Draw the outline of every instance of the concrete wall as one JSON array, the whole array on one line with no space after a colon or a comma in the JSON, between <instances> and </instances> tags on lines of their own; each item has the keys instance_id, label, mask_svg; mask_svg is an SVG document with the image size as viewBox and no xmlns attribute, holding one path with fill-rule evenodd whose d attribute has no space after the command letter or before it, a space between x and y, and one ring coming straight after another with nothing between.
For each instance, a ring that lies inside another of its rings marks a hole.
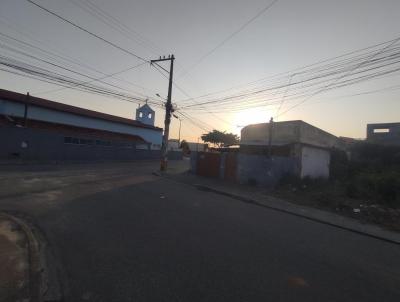
<instances>
[{"instance_id":1,"label":"concrete wall","mask_svg":"<svg viewBox=\"0 0 400 302\"><path fill-rule=\"evenodd\" d=\"M109 131L134 135L138 135L151 144L151 148L158 151L161 147L162 137L162 131L137 127L126 124L88 117L78 115L44 108L36 106L28 105L28 118L36 120L57 123L75 126ZM24 104L4 100L0 100L0 114L18 117L24 117Z\"/></svg>"},{"instance_id":2,"label":"concrete wall","mask_svg":"<svg viewBox=\"0 0 400 302\"><path fill-rule=\"evenodd\" d=\"M272 136L272 143L277 145L297 142L299 139L300 130L298 126L298 121L292 121L290 122L279 122L273 123ZM269 141L270 125L269 123L261 123L259 124L249 125L243 128L241 132L241 144L258 145L268 145Z\"/></svg>"},{"instance_id":3,"label":"concrete wall","mask_svg":"<svg viewBox=\"0 0 400 302\"><path fill-rule=\"evenodd\" d=\"M51 131L27 128L7 127L0 127L0 159L4 160L11 159L36 160L40 161L59 160L128 160L151 159L158 159L160 156L160 150L149 150L132 147L132 148L112 146L64 144L64 135ZM182 159L181 153L177 154L171 152L170 159ZM26 148L23 147L25 144Z\"/></svg>"},{"instance_id":4,"label":"concrete wall","mask_svg":"<svg viewBox=\"0 0 400 302\"><path fill-rule=\"evenodd\" d=\"M378 124L367 124L367 141L374 143L392 145L400 145L400 123L382 123Z\"/></svg>"},{"instance_id":5,"label":"concrete wall","mask_svg":"<svg viewBox=\"0 0 400 302\"><path fill-rule=\"evenodd\" d=\"M272 128L272 145L280 145L294 143L300 143L309 144L321 147L329 148L338 145L339 142L337 137L323 130L301 121L287 121L283 122L274 122ZM270 125L269 123L262 123L247 126L242 129L241 134L241 144L246 145L268 145L269 141Z\"/></svg>"},{"instance_id":6,"label":"concrete wall","mask_svg":"<svg viewBox=\"0 0 400 302\"><path fill-rule=\"evenodd\" d=\"M255 184L258 186L262 186L271 187L277 184L282 177L287 174L297 175L299 168L299 162L295 158L283 157L274 157L270 158L262 155L254 155L240 154L239 152L237 159L237 181L242 184Z\"/></svg>"},{"instance_id":7,"label":"concrete wall","mask_svg":"<svg viewBox=\"0 0 400 302\"><path fill-rule=\"evenodd\" d=\"M335 136L323 130L304 122L299 122L299 142L302 143L326 148L337 147L339 146L339 139Z\"/></svg>"},{"instance_id":8,"label":"concrete wall","mask_svg":"<svg viewBox=\"0 0 400 302\"><path fill-rule=\"evenodd\" d=\"M329 178L330 156L330 152L327 150L306 146L302 146L301 151L301 168L300 177L302 178L306 177L317 178Z\"/></svg>"}]
</instances>

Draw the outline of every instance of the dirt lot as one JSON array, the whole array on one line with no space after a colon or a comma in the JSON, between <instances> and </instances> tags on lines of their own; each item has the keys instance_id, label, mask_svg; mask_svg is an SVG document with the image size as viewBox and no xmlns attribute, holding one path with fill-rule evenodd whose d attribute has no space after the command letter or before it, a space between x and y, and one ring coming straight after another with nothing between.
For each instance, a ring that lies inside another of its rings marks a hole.
<instances>
[{"instance_id":1,"label":"dirt lot","mask_svg":"<svg viewBox=\"0 0 400 302\"><path fill-rule=\"evenodd\" d=\"M357 219L363 222L377 224L382 226L388 229L400 232L400 209L387 206L371 199L357 199L349 198L346 194L345 189L342 184L331 182L319 182L317 183L289 184L281 185L271 192L266 193L294 203L306 206L314 207L319 209L326 210Z\"/></svg>"}]
</instances>

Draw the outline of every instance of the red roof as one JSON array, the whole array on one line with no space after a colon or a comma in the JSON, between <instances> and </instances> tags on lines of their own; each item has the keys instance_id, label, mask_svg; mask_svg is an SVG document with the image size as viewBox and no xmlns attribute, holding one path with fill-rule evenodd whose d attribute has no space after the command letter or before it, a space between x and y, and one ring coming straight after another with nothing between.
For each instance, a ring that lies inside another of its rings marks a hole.
<instances>
[{"instance_id":1,"label":"red roof","mask_svg":"<svg viewBox=\"0 0 400 302\"><path fill-rule=\"evenodd\" d=\"M25 103L45 108L74 114L89 117L106 120L108 121L126 124L137 127L143 128L154 129L152 130L162 131L162 128L157 127L145 124L138 121L116 116L103 113L78 107L69 105L40 98L31 96L27 97L27 95L7 90L0 89L0 99L4 99L7 100L26 104Z\"/></svg>"}]
</instances>

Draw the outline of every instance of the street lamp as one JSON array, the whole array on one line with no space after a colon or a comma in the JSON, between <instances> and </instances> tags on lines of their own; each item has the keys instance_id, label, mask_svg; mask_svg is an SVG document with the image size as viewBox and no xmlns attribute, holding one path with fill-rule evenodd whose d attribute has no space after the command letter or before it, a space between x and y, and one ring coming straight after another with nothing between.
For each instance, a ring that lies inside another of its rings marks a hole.
<instances>
[{"instance_id":1,"label":"street lamp","mask_svg":"<svg viewBox=\"0 0 400 302\"><path fill-rule=\"evenodd\" d=\"M178 142L180 146L180 140L181 126L181 120L177 115L173 114L173 118L174 117L179 120L179 133Z\"/></svg>"}]
</instances>

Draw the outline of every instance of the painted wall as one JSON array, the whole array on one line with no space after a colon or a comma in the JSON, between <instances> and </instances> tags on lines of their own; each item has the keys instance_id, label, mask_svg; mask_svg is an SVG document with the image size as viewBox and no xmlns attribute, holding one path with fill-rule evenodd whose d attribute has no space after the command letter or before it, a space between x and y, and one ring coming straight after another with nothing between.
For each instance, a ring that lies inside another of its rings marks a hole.
<instances>
[{"instance_id":1,"label":"painted wall","mask_svg":"<svg viewBox=\"0 0 400 302\"><path fill-rule=\"evenodd\" d=\"M287 174L296 175L299 167L298 159L286 157L274 157L270 158L262 155L251 155L238 153L237 160L237 181L242 184L252 184L265 187L272 187L277 184L282 177Z\"/></svg>"},{"instance_id":2,"label":"painted wall","mask_svg":"<svg viewBox=\"0 0 400 302\"><path fill-rule=\"evenodd\" d=\"M86 161L95 160L129 160L152 159L156 159L160 158L160 150L151 150L140 148L131 148L112 146L86 145L64 144L64 136L52 131L37 129L4 126L0 128L0 159L4 160L15 159L44 161L57 160L63 161L66 160L82 160ZM182 159L181 153L177 154L171 153L169 159Z\"/></svg>"},{"instance_id":3,"label":"painted wall","mask_svg":"<svg viewBox=\"0 0 400 302\"><path fill-rule=\"evenodd\" d=\"M400 145L400 123L383 123L379 124L367 124L367 141L374 143L392 145Z\"/></svg>"},{"instance_id":4,"label":"painted wall","mask_svg":"<svg viewBox=\"0 0 400 302\"><path fill-rule=\"evenodd\" d=\"M120 123L114 122L88 117L73 114L44 108L30 105L28 108L28 118L43 121L63 124L75 126L109 131L134 135L138 135L148 142L152 144L151 148L158 151L161 147L162 137L162 131L158 131L150 129L142 128ZM4 100L0 100L0 113L6 115L20 117L24 117L24 104Z\"/></svg>"},{"instance_id":5,"label":"painted wall","mask_svg":"<svg viewBox=\"0 0 400 302\"><path fill-rule=\"evenodd\" d=\"M316 178L329 178L330 156L330 152L327 150L306 146L302 146L301 151L301 172L300 174L301 178L307 177Z\"/></svg>"},{"instance_id":6,"label":"painted wall","mask_svg":"<svg viewBox=\"0 0 400 302\"><path fill-rule=\"evenodd\" d=\"M136 109L136 120L148 125L154 126L155 120L155 111L150 108L151 107L146 104Z\"/></svg>"}]
</instances>

